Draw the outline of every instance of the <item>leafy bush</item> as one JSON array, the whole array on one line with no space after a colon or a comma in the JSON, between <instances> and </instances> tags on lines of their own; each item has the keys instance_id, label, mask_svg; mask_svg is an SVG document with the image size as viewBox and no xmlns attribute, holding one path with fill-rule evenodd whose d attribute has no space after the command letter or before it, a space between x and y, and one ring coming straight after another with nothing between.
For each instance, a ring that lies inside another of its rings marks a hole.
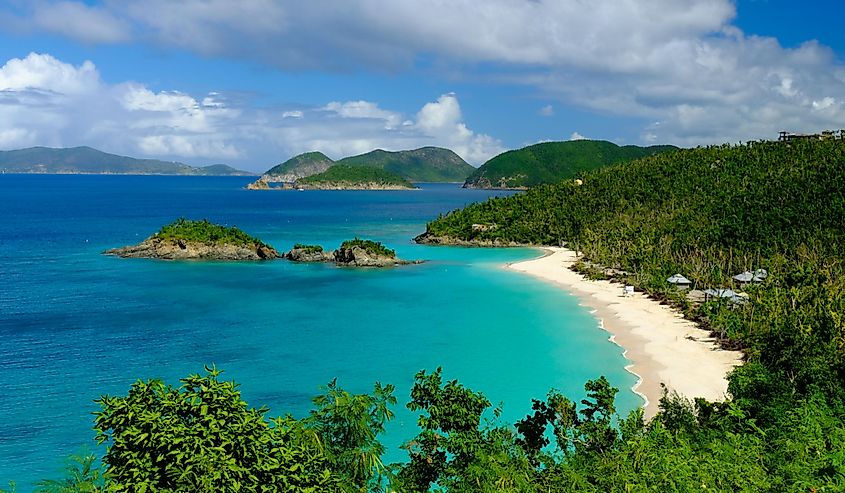
<instances>
[{"instance_id":1,"label":"leafy bush","mask_svg":"<svg viewBox=\"0 0 845 493\"><path fill-rule=\"evenodd\" d=\"M152 237L165 240L169 240L215 244L229 244L239 246L267 246L265 243L247 234L236 227L230 227L214 224L205 219L196 221L180 218L174 222L163 227Z\"/></svg>"},{"instance_id":2,"label":"leafy bush","mask_svg":"<svg viewBox=\"0 0 845 493\"><path fill-rule=\"evenodd\" d=\"M321 245L308 245L304 244L296 243L293 248L299 250L304 250L308 254L319 253L325 251Z\"/></svg>"},{"instance_id":3,"label":"leafy bush","mask_svg":"<svg viewBox=\"0 0 845 493\"><path fill-rule=\"evenodd\" d=\"M368 254L395 258L395 251L386 247L382 243L370 240L360 239L356 237L356 239L344 241L339 248L344 249L350 249L356 247L364 249Z\"/></svg>"}]
</instances>

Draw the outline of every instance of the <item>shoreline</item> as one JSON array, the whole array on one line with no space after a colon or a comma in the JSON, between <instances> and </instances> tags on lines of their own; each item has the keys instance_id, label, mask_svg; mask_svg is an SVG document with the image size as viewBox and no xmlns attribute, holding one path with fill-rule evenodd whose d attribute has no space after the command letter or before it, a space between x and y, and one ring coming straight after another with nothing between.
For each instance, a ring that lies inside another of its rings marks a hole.
<instances>
[{"instance_id":1,"label":"shoreline","mask_svg":"<svg viewBox=\"0 0 845 493\"><path fill-rule=\"evenodd\" d=\"M742 352L721 350L712 338L695 323L686 319L674 309L650 299L640 292L627 296L622 296L622 286L608 281L591 281L569 268L577 259L574 251L558 247L541 247L544 254L534 259L508 264L508 268L548 281L578 298L581 305L590 309L592 315L598 319L598 327L610 334L608 340L621 348L628 363L624 369L639 379L631 390L645 400L643 406L646 419L653 417L658 410L659 399L662 395L661 383L665 384L670 392L675 391L686 398L703 397L709 400L724 400L727 390L727 373L742 362Z\"/></svg>"}]
</instances>

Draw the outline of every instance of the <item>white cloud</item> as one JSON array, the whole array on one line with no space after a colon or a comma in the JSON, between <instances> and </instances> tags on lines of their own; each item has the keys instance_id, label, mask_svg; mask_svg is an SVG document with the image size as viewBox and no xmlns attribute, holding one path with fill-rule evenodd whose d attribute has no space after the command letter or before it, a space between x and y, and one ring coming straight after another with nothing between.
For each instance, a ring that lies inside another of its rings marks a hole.
<instances>
[{"instance_id":1,"label":"white cloud","mask_svg":"<svg viewBox=\"0 0 845 493\"><path fill-rule=\"evenodd\" d=\"M93 8L80 2L37 2L28 14L25 9L19 24L88 41L114 42L124 31L157 46L175 47L203 55L248 60L286 70L292 69L397 71L413 68L421 54L450 76L472 76L474 68L483 63L486 79L521 85L542 98L607 114L664 122L658 130L644 124L639 133L667 142L695 144L773 136L781 128L802 131L841 126L845 96L845 68L829 49L812 41L793 49L784 48L773 38L746 35L732 24L737 11L733 0L561 0L557 1L469 0L431 0L283 2L268 0L242 0L236 5L226 0L150 0L143 2L107 2ZM73 26L91 25L74 20L102 16L105 32L91 32ZM380 114L370 115L388 128L399 129L403 122ZM374 109L353 106L337 110L341 118L365 118L362 113L344 117L343 112ZM43 20L69 18L71 26Z\"/></svg>"},{"instance_id":2,"label":"white cloud","mask_svg":"<svg viewBox=\"0 0 845 493\"><path fill-rule=\"evenodd\" d=\"M573 141L578 140L584 140L588 138L576 131L571 134L569 140Z\"/></svg>"},{"instance_id":3,"label":"white cloud","mask_svg":"<svg viewBox=\"0 0 845 493\"><path fill-rule=\"evenodd\" d=\"M554 108L551 104L541 107L538 113L541 116L547 117L550 117L554 115Z\"/></svg>"},{"instance_id":4,"label":"white cloud","mask_svg":"<svg viewBox=\"0 0 845 493\"><path fill-rule=\"evenodd\" d=\"M323 109L334 113L343 118L358 118L383 120L385 125L385 129L391 129L396 127L402 120L402 116L398 113L381 109L376 103L365 101L351 101L347 102L330 102Z\"/></svg>"},{"instance_id":5,"label":"white cloud","mask_svg":"<svg viewBox=\"0 0 845 493\"><path fill-rule=\"evenodd\" d=\"M0 70L0 90L37 90L63 94L76 94L95 91L99 89L99 74L92 62L86 61L79 67L64 63L47 54L31 53L23 59L14 58L7 61Z\"/></svg>"},{"instance_id":6,"label":"white cloud","mask_svg":"<svg viewBox=\"0 0 845 493\"><path fill-rule=\"evenodd\" d=\"M415 127L436 141L442 142L469 162L480 163L505 150L500 141L488 135L478 134L469 129L463 121L459 103L455 94L449 93L439 97L437 101L426 103L417 114Z\"/></svg>"},{"instance_id":7,"label":"white cloud","mask_svg":"<svg viewBox=\"0 0 845 493\"><path fill-rule=\"evenodd\" d=\"M116 84L103 83L93 62L87 61L76 67L46 54L31 54L23 59L11 59L0 70L0 148L8 149L37 145L60 146L90 145L107 151L136 156L180 160L195 164L224 161L260 172L291 155L317 149L337 158L381 148L389 150L410 149L429 145L449 147L471 162L478 164L502 150L501 142L491 137L472 131L463 120L459 103L455 94L444 94L436 101L427 103L411 118L370 101L331 102L321 106L273 109L230 103L225 94L212 92L198 97L178 90L154 91L142 84L130 81Z\"/></svg>"}]
</instances>

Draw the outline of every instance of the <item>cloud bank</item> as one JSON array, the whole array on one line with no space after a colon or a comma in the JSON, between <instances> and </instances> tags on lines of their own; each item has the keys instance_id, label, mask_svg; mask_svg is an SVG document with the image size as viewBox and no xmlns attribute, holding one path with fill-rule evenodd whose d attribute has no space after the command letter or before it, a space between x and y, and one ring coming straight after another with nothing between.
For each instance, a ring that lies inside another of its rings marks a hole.
<instances>
[{"instance_id":1,"label":"cloud bank","mask_svg":"<svg viewBox=\"0 0 845 493\"><path fill-rule=\"evenodd\" d=\"M667 142L690 145L773 137L778 130L810 131L841 126L845 116L845 67L830 49L812 40L793 48L782 47L775 38L747 35L733 25L736 9L733 0L560 0L556 1L492 0L455 0L448 2L433 0L282 2L267 0L242 0L235 5L226 0L149 0L143 3L111 1L90 5L82 2L45 0L6 11L21 29L58 34L89 43L137 42L165 49L185 50L204 56L239 60L287 71L392 72L420 70L419 59L426 60L426 75L522 85L530 96L599 113L640 119L639 139L643 142ZM365 112L374 110L354 101L339 103L337 117L357 111L356 120L376 119L382 131L386 125L399 139L406 130L403 115L398 122ZM466 151L481 155L485 136L471 135L452 125L452 130L464 135ZM372 139L368 134L360 137L359 147ZM425 133L425 123L410 127ZM356 147L351 141L341 145Z\"/></svg>"},{"instance_id":2,"label":"cloud bank","mask_svg":"<svg viewBox=\"0 0 845 493\"><path fill-rule=\"evenodd\" d=\"M492 137L475 133L464 123L456 94L446 94L426 104L411 118L368 101L330 102L320 107L289 109L269 109L230 102L224 94L214 93L197 96L177 91L153 91L142 84L130 81L117 84L104 83L95 65L89 60L76 67L47 54L32 53L22 59L10 59L0 69L0 148L7 149L36 145L69 146L85 143L111 152L205 163L223 161L240 165L255 171L263 171L294 154L318 149L336 158L376 149L397 150L433 145L449 147L469 161L478 164L503 150L501 143Z\"/></svg>"}]
</instances>

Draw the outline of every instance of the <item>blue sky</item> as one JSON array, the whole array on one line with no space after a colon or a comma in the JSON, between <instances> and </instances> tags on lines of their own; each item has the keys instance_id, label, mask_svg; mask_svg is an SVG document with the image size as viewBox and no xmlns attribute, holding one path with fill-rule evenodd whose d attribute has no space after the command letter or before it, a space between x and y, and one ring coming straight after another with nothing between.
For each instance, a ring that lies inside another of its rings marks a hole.
<instances>
[{"instance_id":1,"label":"blue sky","mask_svg":"<svg viewBox=\"0 0 845 493\"><path fill-rule=\"evenodd\" d=\"M845 37L837 25L838 1L790 2L783 0L535 0L391 0L324 0L308 2L261 0L194 0L100 1L8 0L0 5L0 150L27 147L88 145L119 154L177 160L198 165L222 162L259 172L300 152L320 150L336 158L380 148L395 150L431 145L450 147L476 166L502 151L541 141L587 137L637 145L668 143L689 146L775 137L778 130L809 131L845 128Z\"/></svg>"}]
</instances>

